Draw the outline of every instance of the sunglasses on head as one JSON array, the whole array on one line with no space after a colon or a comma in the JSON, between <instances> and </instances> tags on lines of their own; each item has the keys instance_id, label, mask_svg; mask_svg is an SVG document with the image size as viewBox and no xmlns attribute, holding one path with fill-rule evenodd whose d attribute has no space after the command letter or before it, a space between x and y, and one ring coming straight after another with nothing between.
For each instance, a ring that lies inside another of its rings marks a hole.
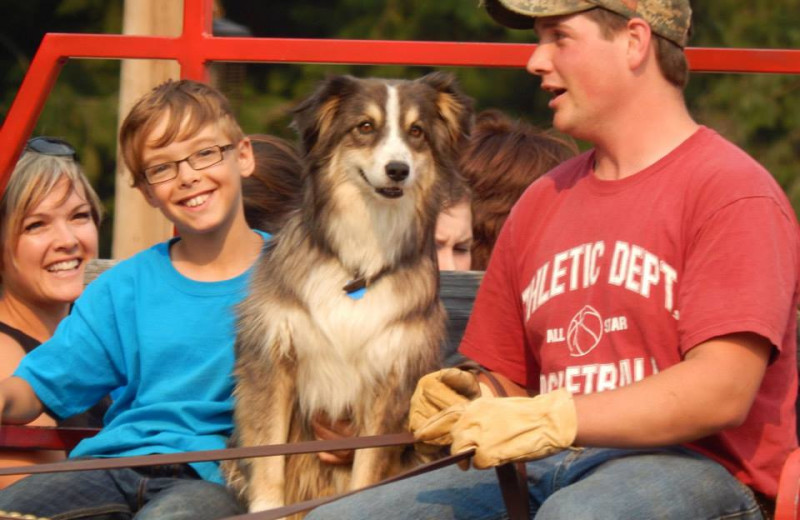
<instances>
[{"instance_id":1,"label":"sunglasses on head","mask_svg":"<svg viewBox=\"0 0 800 520\"><path fill-rule=\"evenodd\" d=\"M68 156L77 159L77 154L75 149L66 141L62 139L53 137L40 136L31 139L27 141L26 148L41 154L53 156Z\"/></svg>"}]
</instances>

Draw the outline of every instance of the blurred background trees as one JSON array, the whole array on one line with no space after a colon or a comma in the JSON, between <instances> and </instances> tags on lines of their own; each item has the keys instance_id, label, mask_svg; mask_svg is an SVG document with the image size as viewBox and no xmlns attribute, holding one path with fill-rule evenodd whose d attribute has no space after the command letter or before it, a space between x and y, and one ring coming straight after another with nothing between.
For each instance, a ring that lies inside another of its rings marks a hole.
<instances>
[{"instance_id":1,"label":"blurred background trees","mask_svg":"<svg viewBox=\"0 0 800 520\"><path fill-rule=\"evenodd\" d=\"M307 0L219 0L220 14L236 29L249 31L253 36L448 41L532 42L530 32L507 30L492 22L475 0L333 0L322 2ZM713 127L753 155L772 172L800 212L800 75L695 74L686 93L688 102L698 121ZM71 60L64 68L38 122L35 134L64 136L78 147L80 159L112 215L120 64L112 60ZM318 80L332 73L349 73L360 76L416 77L431 70L423 67L260 64L216 64L215 73L234 104L246 133L271 133L292 138L287 110L299 99L310 93ZM0 22L0 118L4 118L44 32L121 33L123 0L28 0L6 4ZM800 48L800 0L773 0L767 3L718 0L694 3L695 25L691 46L769 48ZM535 79L522 70L453 68L465 91L475 99L477 109L496 107L542 126L549 126L551 114ZM109 256L111 222L104 224L101 256Z\"/></svg>"}]
</instances>

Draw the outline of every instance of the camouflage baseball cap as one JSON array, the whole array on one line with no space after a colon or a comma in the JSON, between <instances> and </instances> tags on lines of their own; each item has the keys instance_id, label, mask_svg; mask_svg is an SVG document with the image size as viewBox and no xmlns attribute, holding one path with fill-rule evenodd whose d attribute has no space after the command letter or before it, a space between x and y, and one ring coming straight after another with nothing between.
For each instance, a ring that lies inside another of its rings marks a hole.
<instances>
[{"instance_id":1,"label":"camouflage baseball cap","mask_svg":"<svg viewBox=\"0 0 800 520\"><path fill-rule=\"evenodd\" d=\"M691 19L691 9L689 0L484 0L487 11L496 21L511 28L520 29L531 29L533 18L572 14L598 7L604 8L627 18L641 18L648 22L653 32L673 42L682 47L686 46Z\"/></svg>"}]
</instances>

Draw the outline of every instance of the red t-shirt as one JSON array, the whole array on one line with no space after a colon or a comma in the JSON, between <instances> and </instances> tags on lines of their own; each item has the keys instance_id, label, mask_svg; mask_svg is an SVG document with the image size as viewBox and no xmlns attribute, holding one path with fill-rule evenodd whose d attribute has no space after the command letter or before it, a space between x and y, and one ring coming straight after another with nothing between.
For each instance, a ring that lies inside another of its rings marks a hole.
<instances>
[{"instance_id":1,"label":"red t-shirt","mask_svg":"<svg viewBox=\"0 0 800 520\"><path fill-rule=\"evenodd\" d=\"M719 335L748 331L766 337L776 348L762 384L745 424L687 445L720 462L744 483L774 497L782 464L796 444L794 404L797 390L796 331L800 245L796 216L779 186L757 162L710 129L703 127L668 155L637 174L618 181L600 181L592 173L594 158L592 150L564 163L533 184L515 206L497 241L460 348L463 354L529 388L543 392L565 387L575 394L609 390L641 380L680 361L692 347Z\"/></svg>"}]
</instances>

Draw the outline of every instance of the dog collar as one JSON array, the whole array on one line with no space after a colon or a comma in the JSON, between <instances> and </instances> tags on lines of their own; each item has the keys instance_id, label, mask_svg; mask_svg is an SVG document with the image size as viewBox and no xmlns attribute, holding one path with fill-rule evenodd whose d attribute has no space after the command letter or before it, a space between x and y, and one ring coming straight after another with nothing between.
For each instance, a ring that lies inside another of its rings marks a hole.
<instances>
[{"instance_id":1,"label":"dog collar","mask_svg":"<svg viewBox=\"0 0 800 520\"><path fill-rule=\"evenodd\" d=\"M351 298L355 300L362 299L366 292L367 280L363 277L358 277L347 282L343 287L343 291Z\"/></svg>"},{"instance_id":2,"label":"dog collar","mask_svg":"<svg viewBox=\"0 0 800 520\"><path fill-rule=\"evenodd\" d=\"M388 268L384 268L374 276L368 279L363 276L356 275L343 286L343 291L351 298L355 300L361 299L365 294L368 287L376 282L376 281L390 270Z\"/></svg>"}]
</instances>

